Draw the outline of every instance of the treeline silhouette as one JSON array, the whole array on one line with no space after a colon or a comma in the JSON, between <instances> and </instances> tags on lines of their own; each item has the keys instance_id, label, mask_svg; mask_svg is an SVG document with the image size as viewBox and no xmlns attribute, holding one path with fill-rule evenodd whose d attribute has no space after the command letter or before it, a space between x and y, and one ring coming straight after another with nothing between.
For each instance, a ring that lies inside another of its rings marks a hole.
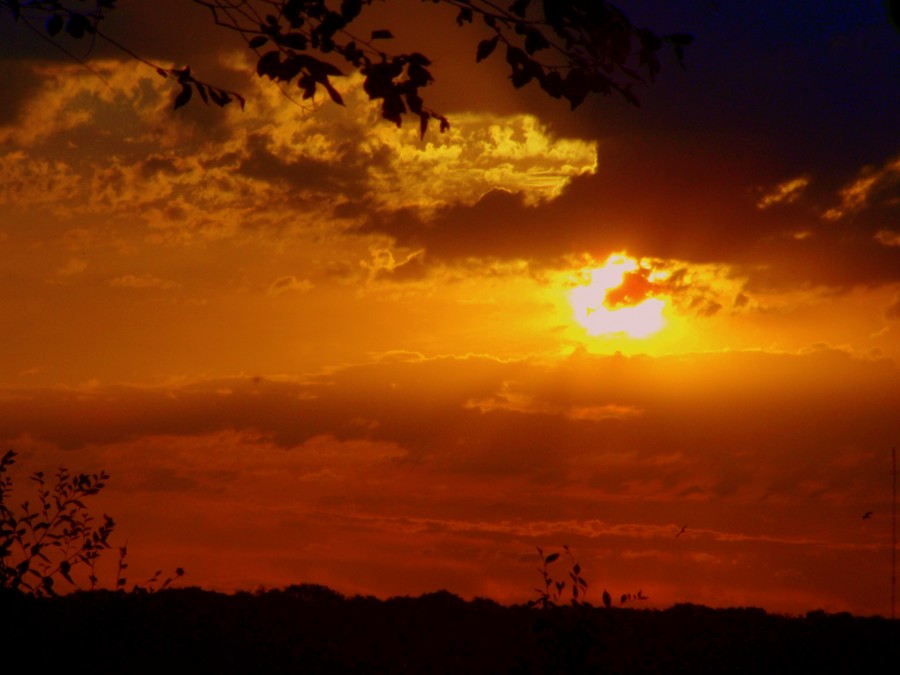
<instances>
[{"instance_id":1,"label":"treeline silhouette","mask_svg":"<svg viewBox=\"0 0 900 675\"><path fill-rule=\"evenodd\" d=\"M168 589L156 592L82 591L58 597L36 597L12 591L0 592L0 640L3 669L20 662L19 672L66 672L82 665L95 672L147 673L578 673L880 673L900 642L900 622L817 611L800 618L774 615L757 608L715 609L685 603L666 610L594 607L587 604L539 609L523 605L503 606L484 598L466 601L446 591L410 598L345 597L323 586L304 584L277 590L225 594L196 588Z\"/></svg>"}]
</instances>

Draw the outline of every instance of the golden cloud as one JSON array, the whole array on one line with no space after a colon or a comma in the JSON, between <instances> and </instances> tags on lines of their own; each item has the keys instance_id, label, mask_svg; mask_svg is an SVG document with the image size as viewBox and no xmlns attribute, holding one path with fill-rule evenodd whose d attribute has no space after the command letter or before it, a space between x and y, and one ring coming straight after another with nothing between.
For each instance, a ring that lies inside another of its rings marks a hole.
<instances>
[{"instance_id":1,"label":"golden cloud","mask_svg":"<svg viewBox=\"0 0 900 675\"><path fill-rule=\"evenodd\" d=\"M884 317L889 320L900 320L900 294L899 292L884 310Z\"/></svg>"},{"instance_id":2,"label":"golden cloud","mask_svg":"<svg viewBox=\"0 0 900 675\"><path fill-rule=\"evenodd\" d=\"M487 413L495 411L509 411L531 415L562 416L569 420L582 420L595 422L626 419L640 416L643 411L639 406L623 404L567 404L539 399L535 396L521 391L516 391L515 383L505 382L500 390L492 396L465 401L464 407Z\"/></svg>"},{"instance_id":3,"label":"golden cloud","mask_svg":"<svg viewBox=\"0 0 900 675\"><path fill-rule=\"evenodd\" d=\"M313 288L313 284L309 280L298 279L292 275L286 275L274 280L267 290L267 295L276 296L289 292L304 292Z\"/></svg>"},{"instance_id":4,"label":"golden cloud","mask_svg":"<svg viewBox=\"0 0 900 675\"><path fill-rule=\"evenodd\" d=\"M64 265L57 269L56 274L60 276L71 276L79 274L87 269L88 265L86 261L78 258L70 258Z\"/></svg>"},{"instance_id":5,"label":"golden cloud","mask_svg":"<svg viewBox=\"0 0 900 675\"><path fill-rule=\"evenodd\" d=\"M179 284L173 281L160 278L148 273L140 275L128 274L113 278L108 281L108 285L114 287L136 289L148 289L152 288L165 289L177 288Z\"/></svg>"},{"instance_id":6,"label":"golden cloud","mask_svg":"<svg viewBox=\"0 0 900 675\"><path fill-rule=\"evenodd\" d=\"M900 246L900 232L886 228L878 231L874 236L875 240L885 246L896 247Z\"/></svg>"},{"instance_id":7,"label":"golden cloud","mask_svg":"<svg viewBox=\"0 0 900 675\"><path fill-rule=\"evenodd\" d=\"M810 178L807 176L800 176L781 183L761 197L757 203L757 208L761 209L765 209L777 204L788 204L797 200L803 191L810 184Z\"/></svg>"},{"instance_id":8,"label":"golden cloud","mask_svg":"<svg viewBox=\"0 0 900 675\"><path fill-rule=\"evenodd\" d=\"M256 119L250 124L260 132L266 151L290 168L311 160L328 164L340 163L357 171L355 178L368 201L383 209L415 208L429 214L439 207L458 203L471 204L493 188L524 193L530 204L556 198L573 177L597 170L597 143L553 137L546 126L531 114L502 117L478 113L454 114L451 129L443 135L432 129L423 140L414 124L398 129L381 122L378 106L369 101L362 89L362 77L356 75L338 83L347 108L326 105L310 109L297 106L258 82L251 114Z\"/></svg>"},{"instance_id":9,"label":"golden cloud","mask_svg":"<svg viewBox=\"0 0 900 675\"><path fill-rule=\"evenodd\" d=\"M21 150L14 150L0 156L0 203L6 207L28 212L40 207L64 210L70 205L76 204L83 198L85 186L81 178L74 168L65 161L51 158L36 158Z\"/></svg>"},{"instance_id":10,"label":"golden cloud","mask_svg":"<svg viewBox=\"0 0 900 675\"><path fill-rule=\"evenodd\" d=\"M823 217L829 220L837 220L850 213L855 212L867 206L873 197L878 193L900 182L900 156L888 161L880 168L865 167L855 181L840 190L839 194L840 200L839 205L824 212Z\"/></svg>"},{"instance_id":11,"label":"golden cloud","mask_svg":"<svg viewBox=\"0 0 900 675\"><path fill-rule=\"evenodd\" d=\"M610 290L607 297L611 304L634 305L651 296L664 296L682 312L704 316L711 316L726 305L736 310L749 308L749 297L741 293L747 280L746 274L735 266L722 264L700 264L674 259L644 257L635 260L637 267L634 272L624 275L620 286ZM565 261L570 268L561 272L556 281L567 288L582 286L591 279L591 272L605 264L589 255L585 254L577 257L567 257ZM627 256L627 252L615 255Z\"/></svg>"},{"instance_id":12,"label":"golden cloud","mask_svg":"<svg viewBox=\"0 0 900 675\"><path fill-rule=\"evenodd\" d=\"M450 131L440 136L430 136L420 142L413 128L400 131L377 129L376 136L390 158L385 167L374 166L370 173L371 189L381 207L392 209L413 207L429 213L440 207L457 203L472 204L493 189L524 193L526 204L533 205L557 197L573 177L595 172L597 164L597 143L568 139L554 139L546 128L534 116L524 115L498 118L483 114L468 113L455 116Z\"/></svg>"},{"instance_id":13,"label":"golden cloud","mask_svg":"<svg viewBox=\"0 0 900 675\"><path fill-rule=\"evenodd\" d=\"M357 219L374 210L414 209L426 215L451 204L472 204L489 191L499 189L524 194L528 204L554 199L573 177L596 171L597 143L556 137L535 116L523 115L502 117L471 113L455 115L451 130L443 135L432 129L423 141L411 124L398 130L379 118L377 105L367 99L357 75L340 83L347 108L317 101L301 106L259 79L247 82L247 112L192 107L171 112L171 85L139 63L103 61L91 64L102 80L74 63L44 65L34 68L41 85L24 104L18 121L0 129L0 140L14 149L0 156L0 202L28 212L41 205L64 217L80 214L118 218L132 229L135 212L149 230L150 242L178 244L235 237L245 232L338 231L353 224L354 217L335 220L335 209L358 210ZM247 63L235 56L225 66L246 73Z\"/></svg>"},{"instance_id":14,"label":"golden cloud","mask_svg":"<svg viewBox=\"0 0 900 675\"><path fill-rule=\"evenodd\" d=\"M58 154L82 155L106 152L111 145L122 139L128 145L144 143L157 148L178 147L187 128L170 114L172 83L158 75L154 70L134 61L121 61L113 59L91 59L90 71L80 65L67 62L20 62L19 68L30 68L33 78L39 83L22 103L17 119L5 126L0 126L0 143L13 147L54 151Z\"/></svg>"}]
</instances>

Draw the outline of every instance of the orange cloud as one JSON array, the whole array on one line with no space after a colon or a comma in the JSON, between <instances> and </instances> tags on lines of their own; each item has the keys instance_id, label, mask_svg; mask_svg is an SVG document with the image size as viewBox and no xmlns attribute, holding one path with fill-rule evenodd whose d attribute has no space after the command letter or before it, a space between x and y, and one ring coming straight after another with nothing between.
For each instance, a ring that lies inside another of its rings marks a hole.
<instances>
[{"instance_id":1,"label":"orange cloud","mask_svg":"<svg viewBox=\"0 0 900 675\"><path fill-rule=\"evenodd\" d=\"M900 232L886 228L880 230L876 233L874 238L880 243L885 246L894 247L900 247Z\"/></svg>"},{"instance_id":2,"label":"orange cloud","mask_svg":"<svg viewBox=\"0 0 900 675\"><path fill-rule=\"evenodd\" d=\"M772 190L762 196L756 204L758 209L765 209L777 204L789 204L796 201L810 182L809 176L801 176L785 181L779 184Z\"/></svg>"},{"instance_id":3,"label":"orange cloud","mask_svg":"<svg viewBox=\"0 0 900 675\"><path fill-rule=\"evenodd\" d=\"M529 204L554 200L572 178L595 171L598 151L594 142L556 138L534 117L460 113L448 134L431 134L422 142L413 128L398 130L379 123L377 108L361 90L361 78L350 78L340 84L348 105L303 108L260 80L247 81L248 111L195 109L171 112L169 84L138 63L101 60L92 65L110 86L76 64L53 64L34 67L42 87L28 92L17 120L0 128L0 139L13 149L0 156L0 202L27 213L39 205L66 219L81 214L116 220L132 230L137 213L151 243L175 244L243 237L250 233L335 230L334 215L342 212L350 225L372 211L411 208L426 214L452 204L472 204L492 188L522 193ZM226 72L244 72L248 63L233 56L223 62Z\"/></svg>"},{"instance_id":4,"label":"orange cloud","mask_svg":"<svg viewBox=\"0 0 900 675\"><path fill-rule=\"evenodd\" d=\"M108 281L110 286L122 288L141 289L157 288L162 289L178 288L179 284L169 280L159 278L151 274L133 275L135 274L129 274L113 278Z\"/></svg>"},{"instance_id":5,"label":"orange cloud","mask_svg":"<svg viewBox=\"0 0 900 675\"><path fill-rule=\"evenodd\" d=\"M431 359L394 353L372 364L332 369L306 378L236 378L153 388L102 387L8 391L0 399L0 439L23 451L22 471L60 464L110 469L114 477L101 508L117 515L131 547L156 561L188 567L193 581L221 589L314 580L351 592L412 593L443 587L465 594L500 592L520 601L532 586L527 558L534 545L569 543L597 582L612 588L642 587L658 602L706 598L705 583L736 589L780 608L770 576L756 571L762 562L802 574L784 583L831 607L876 608L877 598L862 581L837 573L851 561L879 574L885 544L861 529L860 513L883 509L890 499L884 476L885 447L895 433L900 393L896 366L825 349L802 354L728 353L658 358L578 355L553 363L504 362L480 357ZM408 563L419 571L407 577L395 574ZM716 580L697 570L722 568ZM674 562L654 569L654 559Z\"/></svg>"},{"instance_id":6,"label":"orange cloud","mask_svg":"<svg viewBox=\"0 0 900 675\"><path fill-rule=\"evenodd\" d=\"M310 290L314 285L306 280L301 280L292 275L279 277L279 278L272 282L266 292L270 295L277 296L287 292L302 292Z\"/></svg>"},{"instance_id":7,"label":"orange cloud","mask_svg":"<svg viewBox=\"0 0 900 675\"><path fill-rule=\"evenodd\" d=\"M881 168L866 167L861 171L859 176L855 181L841 189L839 195L841 199L841 204L824 212L823 217L829 220L837 220L848 214L861 210L869 204L873 197L900 183L900 158L889 159Z\"/></svg>"}]
</instances>

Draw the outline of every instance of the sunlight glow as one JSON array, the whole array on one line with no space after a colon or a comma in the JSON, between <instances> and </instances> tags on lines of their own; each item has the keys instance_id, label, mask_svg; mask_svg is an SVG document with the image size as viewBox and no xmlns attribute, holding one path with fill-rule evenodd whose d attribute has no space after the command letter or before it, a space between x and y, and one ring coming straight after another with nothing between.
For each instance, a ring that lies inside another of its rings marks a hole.
<instances>
[{"instance_id":1,"label":"sunlight glow","mask_svg":"<svg viewBox=\"0 0 900 675\"><path fill-rule=\"evenodd\" d=\"M662 279L661 275L650 270L624 254L617 253L610 256L602 266L585 272L586 284L574 288L569 295L575 318L591 335L611 335L623 333L633 338L645 338L659 331L665 324L662 314L665 303L661 298L650 297L654 290L654 283Z\"/></svg>"}]
</instances>

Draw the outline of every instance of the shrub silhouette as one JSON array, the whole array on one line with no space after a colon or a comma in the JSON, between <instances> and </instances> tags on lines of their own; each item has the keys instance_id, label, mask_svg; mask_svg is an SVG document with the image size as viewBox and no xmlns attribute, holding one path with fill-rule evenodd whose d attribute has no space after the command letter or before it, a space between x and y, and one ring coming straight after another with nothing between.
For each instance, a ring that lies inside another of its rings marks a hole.
<instances>
[{"instance_id":1,"label":"shrub silhouette","mask_svg":"<svg viewBox=\"0 0 900 675\"><path fill-rule=\"evenodd\" d=\"M91 588L96 585L96 564L102 552L110 547L109 539L115 527L114 519L105 514L98 525L83 503L85 498L96 494L104 487L109 474L104 473L71 475L64 467L56 471L54 485L49 486L43 472L35 472L30 479L36 483L36 503L21 502L18 514L11 505L12 479L8 473L17 455L10 449L0 460L0 587L39 596L56 594L56 581L60 578L75 586L72 573L78 566L88 569Z\"/></svg>"},{"instance_id":2,"label":"shrub silhouette","mask_svg":"<svg viewBox=\"0 0 900 675\"><path fill-rule=\"evenodd\" d=\"M90 590L94 590L98 582L95 568L102 553L111 548L109 540L115 528L115 520L104 513L100 523L92 516L84 502L86 498L95 495L104 488L109 477L105 471L91 474L70 474L66 468L57 469L54 483L49 483L43 472L36 472L29 477L36 485L36 500L34 504L27 500L20 503L17 511L11 503L13 482L9 472L18 454L11 450L0 457L0 590L9 590L35 596L57 596L58 580L62 579L75 588L80 587L73 575L79 570L86 572ZM125 577L127 548L123 545L120 549L115 587L124 591L127 581ZM158 571L142 584L134 584L133 591L154 590L162 571ZM185 572L179 567L174 576L165 580L159 588L164 588Z\"/></svg>"},{"instance_id":3,"label":"shrub silhouette","mask_svg":"<svg viewBox=\"0 0 900 675\"><path fill-rule=\"evenodd\" d=\"M569 580L554 578L550 572L549 566L559 560L561 554L557 552L546 555L541 547L536 547L542 565L537 570L543 581L543 588L536 588L537 598L526 603L530 607L538 607L544 609L559 605L565 595L565 589L569 587L570 601L572 605L584 604L588 586L588 582L581 576L582 572L581 566L575 559L568 546L563 544L563 549L571 565L568 575Z\"/></svg>"},{"instance_id":4,"label":"shrub silhouette","mask_svg":"<svg viewBox=\"0 0 900 675\"><path fill-rule=\"evenodd\" d=\"M575 559L568 545L563 545L563 550L570 563L570 568L567 574L569 580L554 578L550 571L550 566L561 558L561 554L556 552L545 555L544 550L540 547L536 547L541 563L537 570L541 577L543 584L543 588L536 588L537 598L525 603L529 607L537 607L544 609L565 604L566 588L569 589L569 603L576 606L582 604L589 605L586 600L587 589L589 585L582 575L582 569L580 565ZM643 601L648 599L641 589L636 593L625 593L620 596L620 606L630 602ZM609 609L613 603L612 595L604 588L601 598L603 605Z\"/></svg>"}]
</instances>

